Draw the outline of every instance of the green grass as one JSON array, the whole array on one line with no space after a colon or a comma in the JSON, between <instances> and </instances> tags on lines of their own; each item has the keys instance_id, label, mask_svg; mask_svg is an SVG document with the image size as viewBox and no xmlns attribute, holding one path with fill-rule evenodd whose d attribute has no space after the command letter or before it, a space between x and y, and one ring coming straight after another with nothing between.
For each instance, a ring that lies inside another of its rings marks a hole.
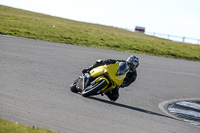
<instances>
[{"instance_id":1,"label":"green grass","mask_svg":"<svg viewBox=\"0 0 200 133\"><path fill-rule=\"evenodd\" d=\"M45 129L38 128L33 126L33 127L24 126L24 125L17 123L11 122L6 120L0 119L0 133L55 133L55 132Z\"/></svg>"},{"instance_id":2,"label":"green grass","mask_svg":"<svg viewBox=\"0 0 200 133\"><path fill-rule=\"evenodd\" d=\"M60 18L32 12L21 10L0 5L0 34L30 38L70 44L86 46L107 49L109 49L139 53L160 56L176 58L189 60L200 61L200 45L196 45L179 43L168 40L129 31L113 27L106 26L95 24L81 22Z\"/></svg>"}]
</instances>

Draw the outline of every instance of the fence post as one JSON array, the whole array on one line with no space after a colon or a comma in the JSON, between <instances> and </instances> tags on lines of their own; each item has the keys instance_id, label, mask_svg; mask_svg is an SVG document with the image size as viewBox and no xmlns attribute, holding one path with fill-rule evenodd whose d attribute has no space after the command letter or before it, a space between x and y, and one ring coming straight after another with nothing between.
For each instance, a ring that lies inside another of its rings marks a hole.
<instances>
[{"instance_id":1,"label":"fence post","mask_svg":"<svg viewBox=\"0 0 200 133\"><path fill-rule=\"evenodd\" d=\"M185 37L183 37L183 44L185 41Z\"/></svg>"}]
</instances>

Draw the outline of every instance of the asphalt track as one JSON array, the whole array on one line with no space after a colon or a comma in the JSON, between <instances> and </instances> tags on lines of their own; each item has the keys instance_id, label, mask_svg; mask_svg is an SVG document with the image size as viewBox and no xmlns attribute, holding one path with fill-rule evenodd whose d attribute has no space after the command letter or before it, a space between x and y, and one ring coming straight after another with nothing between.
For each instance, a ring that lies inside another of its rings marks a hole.
<instances>
[{"instance_id":1,"label":"asphalt track","mask_svg":"<svg viewBox=\"0 0 200 133\"><path fill-rule=\"evenodd\" d=\"M195 98L200 98L200 63L191 61L136 54L140 59L141 64L138 69L138 78L133 84L126 88L120 88L120 97L115 103L109 101L107 97L98 96L89 98L85 98L80 95L73 93L69 90L69 86L73 80L77 78L83 69L94 63L97 58L106 59L110 58L117 59L125 59L132 53L86 47L64 44L21 38L0 35L0 117L14 122L18 122L26 125L46 128L63 133L153 133L200 133L200 128L185 122L177 120L170 116L164 113L158 108L158 104L165 101L174 99Z\"/></svg>"}]
</instances>

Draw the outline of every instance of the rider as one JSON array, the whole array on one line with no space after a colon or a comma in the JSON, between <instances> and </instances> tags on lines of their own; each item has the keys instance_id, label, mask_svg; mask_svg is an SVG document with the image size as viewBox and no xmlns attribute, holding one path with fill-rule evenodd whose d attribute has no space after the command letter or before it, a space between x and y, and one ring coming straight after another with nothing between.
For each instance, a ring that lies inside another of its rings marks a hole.
<instances>
[{"instance_id":1,"label":"rider","mask_svg":"<svg viewBox=\"0 0 200 133\"><path fill-rule=\"evenodd\" d=\"M121 86L120 87L126 87L130 85L130 84L136 80L137 74L136 68L137 68L139 64L139 60L137 56L131 55L126 61L124 60L116 60L112 59L102 60L101 59L96 61L96 63L88 68L87 69L83 69L82 72L83 73L85 73L99 66L105 65L114 64L118 61L121 62L126 62L126 63L129 67L129 71L126 76ZM112 90L106 93L105 93L111 101L116 101L118 99L119 95L119 87L118 87L117 87Z\"/></svg>"}]
</instances>

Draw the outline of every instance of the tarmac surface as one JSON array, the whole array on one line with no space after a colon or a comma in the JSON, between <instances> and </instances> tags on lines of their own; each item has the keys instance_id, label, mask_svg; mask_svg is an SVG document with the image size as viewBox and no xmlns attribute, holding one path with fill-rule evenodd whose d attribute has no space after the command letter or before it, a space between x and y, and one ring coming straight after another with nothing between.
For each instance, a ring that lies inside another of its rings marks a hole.
<instances>
[{"instance_id":1,"label":"tarmac surface","mask_svg":"<svg viewBox=\"0 0 200 133\"><path fill-rule=\"evenodd\" d=\"M81 70L93 64L98 59L125 59L133 53L86 47L67 44L56 43L31 39L22 38L0 35L0 118L6 119L14 122L18 122L26 125L40 127L50 129L57 132L66 133L156 133L200 133L200 128L183 121L178 120L165 113L158 107L159 103L173 99L200 98L200 62L189 61L183 60L152 56L140 54L136 54L140 60L140 65L138 68L138 76L135 82L128 87L120 89L120 98L115 102L110 102L106 96L96 96L89 98L85 98L78 94L72 93L69 88L70 84L81 74Z\"/></svg>"}]
</instances>

